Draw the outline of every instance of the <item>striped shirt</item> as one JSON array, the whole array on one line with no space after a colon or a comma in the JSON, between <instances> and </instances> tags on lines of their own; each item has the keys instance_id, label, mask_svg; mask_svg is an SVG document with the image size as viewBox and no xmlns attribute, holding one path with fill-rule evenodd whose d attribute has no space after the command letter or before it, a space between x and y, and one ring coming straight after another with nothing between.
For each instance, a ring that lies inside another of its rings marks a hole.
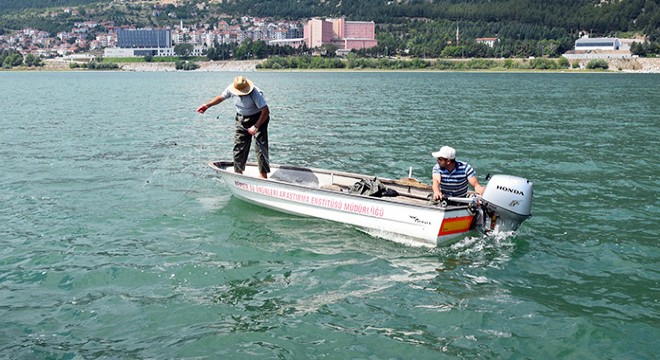
<instances>
[{"instance_id":1,"label":"striped shirt","mask_svg":"<svg viewBox=\"0 0 660 360\"><path fill-rule=\"evenodd\" d=\"M441 178L440 187L441 191L446 195L450 197L462 197L467 195L468 187L468 179L476 175L475 170L467 163L459 161L455 161L456 165L453 171L451 173L446 169L441 169L438 163L436 163L432 171L433 174L440 174Z\"/></svg>"}]
</instances>

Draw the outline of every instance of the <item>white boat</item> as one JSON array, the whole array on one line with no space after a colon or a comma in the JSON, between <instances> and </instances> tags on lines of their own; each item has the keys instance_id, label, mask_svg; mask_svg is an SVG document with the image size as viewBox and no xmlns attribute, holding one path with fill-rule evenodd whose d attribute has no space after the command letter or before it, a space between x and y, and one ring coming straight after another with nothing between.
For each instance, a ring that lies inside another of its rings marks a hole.
<instances>
[{"instance_id":1,"label":"white boat","mask_svg":"<svg viewBox=\"0 0 660 360\"><path fill-rule=\"evenodd\" d=\"M475 195L467 198L452 198L439 202L432 202L432 187L411 178L397 180L344 172L283 165L270 164L271 172L268 179L259 178L257 163L248 163L243 174L234 173L232 161L209 162L210 167L218 173L234 196L251 203L288 213L319 218L352 225L364 229L371 234L392 240L412 244L430 246L446 245L460 239L460 236L475 228L485 232L500 232L516 230L521 223L531 216L532 183L526 179L507 175L495 175L490 179L482 196ZM390 196L371 196L354 191L360 187L364 190L368 185L383 186L380 192Z\"/></svg>"}]
</instances>

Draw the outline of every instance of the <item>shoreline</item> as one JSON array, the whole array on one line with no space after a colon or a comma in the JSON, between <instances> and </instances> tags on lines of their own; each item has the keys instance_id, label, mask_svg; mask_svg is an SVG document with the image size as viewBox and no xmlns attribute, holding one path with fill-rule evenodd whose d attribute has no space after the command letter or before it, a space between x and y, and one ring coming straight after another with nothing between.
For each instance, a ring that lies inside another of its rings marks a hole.
<instances>
[{"instance_id":1,"label":"shoreline","mask_svg":"<svg viewBox=\"0 0 660 360\"><path fill-rule=\"evenodd\" d=\"M625 73L660 73L660 58L636 58L634 59L605 59L609 65L609 70L587 70L586 65L589 60L579 60L580 68L572 68L551 70L521 69L506 69L502 68L486 69L462 70L410 69L281 69L257 69L257 65L266 60L240 60L218 61L207 61L197 62L200 67L195 70L189 70L185 72L254 72L258 71L271 72L285 71L306 72L398 72L520 72L545 73ZM127 62L118 64L120 68L115 70L102 70L105 71L154 72L177 72L183 70L176 70L173 62ZM68 61L48 59L43 67L33 68L19 67L8 71L89 71L85 69L70 69Z\"/></svg>"}]
</instances>

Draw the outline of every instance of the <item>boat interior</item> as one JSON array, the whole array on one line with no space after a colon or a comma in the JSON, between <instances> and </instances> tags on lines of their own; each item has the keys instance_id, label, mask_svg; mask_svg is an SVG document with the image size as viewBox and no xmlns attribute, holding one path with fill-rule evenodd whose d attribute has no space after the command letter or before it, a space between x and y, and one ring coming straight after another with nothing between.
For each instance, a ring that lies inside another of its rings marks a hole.
<instances>
[{"instance_id":1,"label":"boat interior","mask_svg":"<svg viewBox=\"0 0 660 360\"><path fill-rule=\"evenodd\" d=\"M311 168L271 164L271 171L268 179L261 179L265 181L275 181L328 191L353 194L359 196L370 196L366 194L361 194L355 189L365 186L383 186L381 193L372 195L378 197L386 197L389 201L393 201L421 206L438 206L446 208L466 207L462 204L449 204L432 200L432 189L430 185L421 182L413 178L394 179L378 178L352 173ZM226 172L234 173L233 162L229 161L219 161L208 164L214 169ZM257 163L248 162L242 175L259 178Z\"/></svg>"}]
</instances>

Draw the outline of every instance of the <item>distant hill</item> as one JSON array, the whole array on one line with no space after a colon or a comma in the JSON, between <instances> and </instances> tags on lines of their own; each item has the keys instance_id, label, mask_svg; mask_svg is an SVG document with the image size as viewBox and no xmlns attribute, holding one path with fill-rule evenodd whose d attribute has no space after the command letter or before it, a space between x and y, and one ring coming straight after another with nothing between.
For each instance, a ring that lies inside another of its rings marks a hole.
<instances>
[{"instance_id":1,"label":"distant hill","mask_svg":"<svg viewBox=\"0 0 660 360\"><path fill-rule=\"evenodd\" d=\"M107 3L110 1L88 0L0 0L0 13L5 12L16 11L28 9L36 9L52 7L79 6L96 3Z\"/></svg>"},{"instance_id":2,"label":"distant hill","mask_svg":"<svg viewBox=\"0 0 660 360\"><path fill-rule=\"evenodd\" d=\"M586 32L591 36L613 36L627 38L643 35L650 41L640 48L640 54L660 54L660 6L656 0L365 0L179 0L176 6L160 4L162 10L157 16L152 12L156 1L42 0L0 0L0 33L27 27L32 27L54 33L71 27L74 21L89 19L100 21L111 21L116 25L133 25L137 27L153 27L172 26L181 21L190 24L214 24L225 14L237 18L245 15L277 19L300 20L315 17L327 18L344 16L351 21L374 21L377 25L376 36L380 46L370 50L371 55L407 55L423 57L496 57L557 56L572 48L575 40ZM28 10L58 6L76 6L80 9L88 9L75 15L53 17ZM479 37L494 37L498 39L496 46L490 47L474 42Z\"/></svg>"},{"instance_id":3,"label":"distant hill","mask_svg":"<svg viewBox=\"0 0 660 360\"><path fill-rule=\"evenodd\" d=\"M605 35L609 33L635 31L643 32L648 35L660 31L660 6L656 0L547 0L541 1L519 0L361 0L357 1L335 0L233 0L216 6L229 12L249 14L256 16L272 16L286 18L303 18L317 16L338 16L343 15L354 20L372 20L378 23L396 23L406 19L419 19L498 23L516 23L534 25L575 31L584 30Z\"/></svg>"},{"instance_id":4,"label":"distant hill","mask_svg":"<svg viewBox=\"0 0 660 360\"><path fill-rule=\"evenodd\" d=\"M656 39L660 37L660 6L656 0L545 0L541 1L521 0L318 0L228 0L220 1L198 0L178 0L179 7L189 7L193 12L198 4L206 4L209 8L235 15L245 15L291 19L301 19L313 17L331 17L344 16L352 20L368 20L383 24L394 24L415 19L438 20L458 22L480 22L494 24L517 24L562 29L568 32L587 31L602 35L612 34L616 32L639 32ZM108 5L112 1L88 0L0 0L0 12L51 7L74 6L102 3ZM138 5L145 4L149 6L157 2L136 2L127 1L123 3Z\"/></svg>"},{"instance_id":5,"label":"distant hill","mask_svg":"<svg viewBox=\"0 0 660 360\"><path fill-rule=\"evenodd\" d=\"M660 40L660 6L656 0L545 0L541 1L523 0L361 0L357 1L333 0L227 0L209 7L214 11L235 14L248 14L254 16L293 19L346 16L347 20L362 20L375 21L378 25L377 37L380 45L378 51L382 54L394 49L398 53L404 52L416 56L460 56L495 57L559 55L572 48L575 40L585 33L593 37L604 36L627 37L645 35L651 43L646 46L645 52L657 54ZM496 50L473 46L474 39L481 37L497 37L499 41ZM461 49L452 49L450 45L460 45Z\"/></svg>"}]
</instances>

